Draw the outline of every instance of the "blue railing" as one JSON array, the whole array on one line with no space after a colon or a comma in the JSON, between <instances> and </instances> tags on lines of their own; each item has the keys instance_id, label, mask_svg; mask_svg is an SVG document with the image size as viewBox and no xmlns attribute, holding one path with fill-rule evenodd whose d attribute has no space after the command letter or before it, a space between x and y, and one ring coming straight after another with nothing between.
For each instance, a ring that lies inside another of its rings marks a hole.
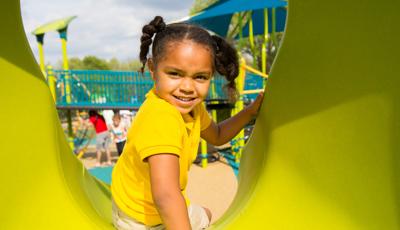
<instances>
[{"instance_id":1,"label":"blue railing","mask_svg":"<svg viewBox=\"0 0 400 230\"><path fill-rule=\"evenodd\" d=\"M89 108L104 109L108 108L113 109L137 109L143 103L146 94L153 86L153 82L148 71L143 74L138 72L118 71L90 70L72 70L68 71L58 70L53 71L56 78L56 104L58 108ZM222 76L217 76L212 79L212 83L215 87L211 86L207 100L227 100L227 95L223 88L227 81ZM70 101L67 101L67 80L70 88Z\"/></svg>"},{"instance_id":2,"label":"blue railing","mask_svg":"<svg viewBox=\"0 0 400 230\"><path fill-rule=\"evenodd\" d=\"M250 90L263 89L264 82L265 78L262 77L253 73L251 73L247 72L245 81L244 90ZM245 102L253 100L257 97L258 94L247 94L243 96L243 99Z\"/></svg>"}]
</instances>

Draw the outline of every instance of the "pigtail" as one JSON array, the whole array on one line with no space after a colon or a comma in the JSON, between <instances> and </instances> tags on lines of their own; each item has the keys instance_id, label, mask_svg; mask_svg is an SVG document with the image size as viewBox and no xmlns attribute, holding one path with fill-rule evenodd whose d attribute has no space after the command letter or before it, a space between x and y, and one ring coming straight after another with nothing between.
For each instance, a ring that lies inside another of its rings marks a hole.
<instances>
[{"instance_id":1,"label":"pigtail","mask_svg":"<svg viewBox=\"0 0 400 230\"><path fill-rule=\"evenodd\" d=\"M144 72L144 68L147 61L147 55L149 51L149 48L152 43L152 38L154 34L162 31L165 29L166 25L162 17L160 16L156 16L149 24L144 26L142 29L142 35L140 40L141 42L140 50L140 54L139 57L142 64L141 70L142 74Z\"/></svg>"},{"instance_id":2,"label":"pigtail","mask_svg":"<svg viewBox=\"0 0 400 230\"><path fill-rule=\"evenodd\" d=\"M238 96L238 92L236 86L235 80L239 73L239 64L237 52L235 48L231 45L224 39L216 35L212 35L212 37L215 42L215 63L216 71L225 77L228 82L226 86L230 100L233 102L237 100Z\"/></svg>"}]
</instances>

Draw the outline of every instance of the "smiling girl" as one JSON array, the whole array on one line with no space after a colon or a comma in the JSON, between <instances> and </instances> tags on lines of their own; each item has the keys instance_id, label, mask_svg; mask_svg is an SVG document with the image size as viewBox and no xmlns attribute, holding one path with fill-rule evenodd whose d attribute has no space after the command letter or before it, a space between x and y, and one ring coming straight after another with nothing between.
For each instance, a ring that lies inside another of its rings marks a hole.
<instances>
[{"instance_id":1,"label":"smiling girl","mask_svg":"<svg viewBox=\"0 0 400 230\"><path fill-rule=\"evenodd\" d=\"M141 106L129 131L126 146L113 171L111 188L113 200L113 220L117 229L203 229L208 227L211 219L211 213L208 209L191 203L186 195L186 188L188 176L188 171L197 154L200 137L214 145L221 145L227 143L249 122L256 116L263 98L263 94L259 95L255 101L236 115L218 124L211 120L202 102L206 99L211 80L215 72L225 76L228 82L228 88L232 95L236 92L234 81L238 74L238 59L236 50L223 39L215 35L211 36L207 31L200 27L184 23L177 23L166 25L161 17L157 16L149 24L144 26L141 41L140 57L143 67L147 64L154 82L154 88L147 93L145 102ZM148 51L152 43L152 58L147 58Z\"/></svg>"}]
</instances>

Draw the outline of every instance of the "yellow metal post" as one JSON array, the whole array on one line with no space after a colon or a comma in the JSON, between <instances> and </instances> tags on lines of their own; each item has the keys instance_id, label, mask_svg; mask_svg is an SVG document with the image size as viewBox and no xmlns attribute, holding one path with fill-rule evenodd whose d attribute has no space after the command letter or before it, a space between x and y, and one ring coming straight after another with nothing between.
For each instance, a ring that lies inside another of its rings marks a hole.
<instances>
[{"instance_id":1,"label":"yellow metal post","mask_svg":"<svg viewBox=\"0 0 400 230\"><path fill-rule=\"evenodd\" d=\"M201 164L202 168L206 168L208 163L208 155L207 142L203 139L201 139ZM212 83L212 87L214 84L215 83ZM214 93L213 97L215 95Z\"/></svg>"},{"instance_id":2,"label":"yellow metal post","mask_svg":"<svg viewBox=\"0 0 400 230\"><path fill-rule=\"evenodd\" d=\"M267 71L267 51L266 46L268 42L268 9L264 9L264 37L262 45L262 71L265 75Z\"/></svg>"},{"instance_id":3,"label":"yellow metal post","mask_svg":"<svg viewBox=\"0 0 400 230\"><path fill-rule=\"evenodd\" d=\"M203 139L201 139L201 158L202 156L201 162L202 168L206 168L208 163L208 159L207 146L207 142Z\"/></svg>"},{"instance_id":4,"label":"yellow metal post","mask_svg":"<svg viewBox=\"0 0 400 230\"><path fill-rule=\"evenodd\" d=\"M60 35L62 46L63 64L63 70L64 70L66 86L65 85L66 95L66 101L68 104L71 103L71 96L70 79L69 72L68 74L69 69L67 53L67 46L66 29L65 32L61 31L60 30Z\"/></svg>"},{"instance_id":5,"label":"yellow metal post","mask_svg":"<svg viewBox=\"0 0 400 230\"><path fill-rule=\"evenodd\" d=\"M272 8L271 11L271 15L272 13L271 17L272 19L271 23L272 27L271 30L272 32L271 31L272 37L271 35L272 41L277 50L278 46L278 44L276 34L276 8Z\"/></svg>"},{"instance_id":6,"label":"yellow metal post","mask_svg":"<svg viewBox=\"0 0 400 230\"><path fill-rule=\"evenodd\" d=\"M61 38L62 46L63 62L63 69L65 70L69 70L68 62L67 53L67 42L66 38Z\"/></svg>"},{"instance_id":7,"label":"yellow metal post","mask_svg":"<svg viewBox=\"0 0 400 230\"><path fill-rule=\"evenodd\" d=\"M213 99L217 98L216 87L215 79L212 83L211 87L212 91L212 97ZM217 121L217 114L215 109L214 109L212 110L211 111L212 118L216 123Z\"/></svg>"},{"instance_id":8,"label":"yellow metal post","mask_svg":"<svg viewBox=\"0 0 400 230\"><path fill-rule=\"evenodd\" d=\"M240 14L242 13L238 13L238 16L239 20L238 18L239 34L239 50L242 49L244 43L243 42L243 18L245 14L246 13Z\"/></svg>"},{"instance_id":9,"label":"yellow metal post","mask_svg":"<svg viewBox=\"0 0 400 230\"><path fill-rule=\"evenodd\" d=\"M264 39L262 45L262 73L265 74L267 73L267 48L266 48L268 41L268 9L264 9ZM263 88L267 87L266 86L266 81L264 78L263 84Z\"/></svg>"},{"instance_id":10,"label":"yellow metal post","mask_svg":"<svg viewBox=\"0 0 400 230\"><path fill-rule=\"evenodd\" d=\"M65 82L66 100L67 104L71 104L71 94L70 81L70 77L68 72L69 70L67 52L67 27L63 28L65 29L59 30L59 31L62 47L63 62L63 66L65 77ZM73 137L74 137L73 133L72 124L72 115L70 110L67 111L68 131L68 139L71 149L74 149Z\"/></svg>"},{"instance_id":11,"label":"yellow metal post","mask_svg":"<svg viewBox=\"0 0 400 230\"><path fill-rule=\"evenodd\" d=\"M249 38L250 48L252 52L254 60L253 61L253 66L256 67L257 65L257 55L255 47L254 36L253 27L252 12L250 12L249 23Z\"/></svg>"},{"instance_id":12,"label":"yellow metal post","mask_svg":"<svg viewBox=\"0 0 400 230\"><path fill-rule=\"evenodd\" d=\"M47 79L50 90L54 100L55 103L56 101L56 78L55 78L52 66L48 65L47 68Z\"/></svg>"},{"instance_id":13,"label":"yellow metal post","mask_svg":"<svg viewBox=\"0 0 400 230\"><path fill-rule=\"evenodd\" d=\"M231 147L232 149L232 153L235 157L235 161L238 163L240 161L242 150L243 145L244 147L244 129L242 129L235 138L236 142L236 144ZM239 94L240 95L243 93L244 89L245 76L245 72L244 65L245 67L245 62L244 58L240 56L240 64L239 75L236 79L236 83ZM232 111L232 116L244 109L243 97L241 95L238 101L236 102L235 107Z\"/></svg>"},{"instance_id":14,"label":"yellow metal post","mask_svg":"<svg viewBox=\"0 0 400 230\"><path fill-rule=\"evenodd\" d=\"M216 122L217 122L217 113L216 109L212 109L214 110L211 110L212 119Z\"/></svg>"},{"instance_id":15,"label":"yellow metal post","mask_svg":"<svg viewBox=\"0 0 400 230\"><path fill-rule=\"evenodd\" d=\"M44 34L37 34L36 37L38 45L39 59L39 65L42 72L45 77L46 77L45 65L44 56L43 46L44 42Z\"/></svg>"}]
</instances>

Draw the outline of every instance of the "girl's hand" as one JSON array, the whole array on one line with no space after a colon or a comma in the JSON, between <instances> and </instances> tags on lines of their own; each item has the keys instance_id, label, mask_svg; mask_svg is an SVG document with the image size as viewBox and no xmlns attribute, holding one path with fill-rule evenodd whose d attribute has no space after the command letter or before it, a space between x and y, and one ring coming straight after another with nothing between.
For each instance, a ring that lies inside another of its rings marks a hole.
<instances>
[{"instance_id":1,"label":"girl's hand","mask_svg":"<svg viewBox=\"0 0 400 230\"><path fill-rule=\"evenodd\" d=\"M212 121L211 123L208 128L207 128L201 132L201 137L208 142L214 145L219 146L224 144L228 142L237 135L240 131L242 129L251 121L257 116L259 110L263 100L264 92L260 92L257 97L252 103L235 115L226 120L216 124Z\"/></svg>"},{"instance_id":2,"label":"girl's hand","mask_svg":"<svg viewBox=\"0 0 400 230\"><path fill-rule=\"evenodd\" d=\"M260 92L255 100L248 106L248 110L249 110L252 117L256 117L258 113L262 103L264 96L264 92Z\"/></svg>"}]
</instances>

